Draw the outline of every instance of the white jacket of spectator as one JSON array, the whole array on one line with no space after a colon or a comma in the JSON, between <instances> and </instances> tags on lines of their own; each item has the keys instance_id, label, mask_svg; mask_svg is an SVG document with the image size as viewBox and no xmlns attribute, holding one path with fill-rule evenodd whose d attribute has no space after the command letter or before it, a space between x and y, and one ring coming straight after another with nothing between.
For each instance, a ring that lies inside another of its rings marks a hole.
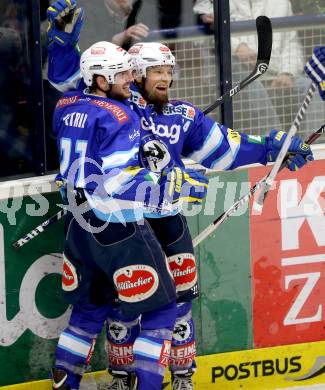
<instances>
[{"instance_id":1,"label":"white jacket of spectator","mask_svg":"<svg viewBox=\"0 0 325 390\"><path fill-rule=\"evenodd\" d=\"M289 73L295 76L302 74L304 64L302 50L297 31L289 31L273 32L273 43L271 59L268 74L272 73L276 75L283 73ZM230 17L231 21L248 20L256 19L257 16L264 15L270 17L285 17L293 15L290 0L229 0L230 8ZM232 51L234 54L241 43L245 43L253 50L257 51L257 39L256 35L237 35L233 34L231 40ZM197 0L193 9L195 13L202 14L208 14L213 13L213 5L211 1L207 0Z\"/></svg>"},{"instance_id":2,"label":"white jacket of spectator","mask_svg":"<svg viewBox=\"0 0 325 390\"><path fill-rule=\"evenodd\" d=\"M213 0L197 0L194 5L193 9L194 13L199 14L212 14L213 12Z\"/></svg>"}]
</instances>

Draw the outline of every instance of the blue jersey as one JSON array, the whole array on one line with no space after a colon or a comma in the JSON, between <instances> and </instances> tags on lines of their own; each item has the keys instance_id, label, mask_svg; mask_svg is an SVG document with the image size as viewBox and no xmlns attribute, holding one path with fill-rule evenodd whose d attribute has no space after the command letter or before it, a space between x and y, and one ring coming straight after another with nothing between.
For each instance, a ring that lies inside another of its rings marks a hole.
<instances>
[{"instance_id":1,"label":"blue jersey","mask_svg":"<svg viewBox=\"0 0 325 390\"><path fill-rule=\"evenodd\" d=\"M267 164L267 154L264 137L246 135L245 133L240 133L218 123L203 114L203 112L188 102L177 100L170 101L158 110L151 104L146 104L143 99L139 99L139 93L136 87L133 87L131 102L134 111L140 115L141 129L141 146L140 155L143 165L154 171L159 171L166 166L175 165L183 167L182 157L189 158L210 169L223 170L231 170L237 167L255 163Z\"/></svg>"},{"instance_id":2,"label":"blue jersey","mask_svg":"<svg viewBox=\"0 0 325 390\"><path fill-rule=\"evenodd\" d=\"M159 172L165 167L169 167L174 165L183 167L182 157L187 157L208 168L220 170L230 170L240 166L256 163L267 164L267 151L265 145L265 137L251 136L244 133L239 133L216 122L204 115L202 111L187 102L172 100L160 110L156 110L154 106L146 102L137 88L133 86L129 104L140 117L141 146L140 151L140 159L143 165L150 170ZM79 53L71 47L63 47L53 43L49 52L49 79L56 88L63 91L74 86L80 88L84 87L79 68Z\"/></svg>"},{"instance_id":3,"label":"blue jersey","mask_svg":"<svg viewBox=\"0 0 325 390\"><path fill-rule=\"evenodd\" d=\"M139 119L137 114L127 106L120 102L81 91L72 91L65 94L57 103L53 120L53 127L60 153L60 176L67 185L75 189L83 189L90 205L99 218L113 222L120 222L141 220L148 213L157 212L153 206L148 204L148 194L144 190L146 182L149 182L149 191L159 194L160 189L157 183L157 175L139 166L139 148L140 142Z\"/></svg>"}]
</instances>

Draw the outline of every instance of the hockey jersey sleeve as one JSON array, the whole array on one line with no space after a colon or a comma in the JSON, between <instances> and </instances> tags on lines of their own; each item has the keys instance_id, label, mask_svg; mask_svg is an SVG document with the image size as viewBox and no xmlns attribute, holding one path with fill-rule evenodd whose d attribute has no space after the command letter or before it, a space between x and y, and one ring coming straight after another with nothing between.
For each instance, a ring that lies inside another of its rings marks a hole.
<instances>
[{"instance_id":1,"label":"hockey jersey sleeve","mask_svg":"<svg viewBox=\"0 0 325 390\"><path fill-rule=\"evenodd\" d=\"M152 182L154 186L158 181L158 176L144 168L140 168L139 159L140 132L132 126L133 121L126 121L121 124L117 121L108 121L107 117L103 117L100 122L97 136L97 140L99 144L99 156L102 163L101 168L104 179L103 183L106 193L110 196L127 200L135 200L141 193L141 187L144 187L144 182Z\"/></svg>"},{"instance_id":2,"label":"hockey jersey sleeve","mask_svg":"<svg viewBox=\"0 0 325 390\"><path fill-rule=\"evenodd\" d=\"M181 206L181 202L175 202L174 195L177 186L172 187L163 174L158 174L140 166L139 161L139 153L140 133L134 126L130 126L128 120L124 125L119 125L116 121L113 123L108 121L106 116L100 122L100 130L97 136L97 141L100 146L98 154L102 163L101 167L102 175L102 194L100 195L98 191L95 195L99 195L100 201L96 203L96 209L101 211L110 209L117 215L122 214L121 220L131 220L128 218L139 219L146 217L155 218L164 215L171 215L179 211ZM136 114L130 113L136 117Z\"/></svg>"},{"instance_id":3,"label":"hockey jersey sleeve","mask_svg":"<svg viewBox=\"0 0 325 390\"><path fill-rule=\"evenodd\" d=\"M196 109L194 120L190 127L185 140L182 153L184 156L190 158L208 168L220 170L231 170L237 167L255 163L260 163L265 165L267 162L267 152L264 137L248 135L244 133L240 133L220 124L205 116L200 110Z\"/></svg>"},{"instance_id":4,"label":"hockey jersey sleeve","mask_svg":"<svg viewBox=\"0 0 325 390\"><path fill-rule=\"evenodd\" d=\"M69 44L65 46L60 45L53 41L48 48L48 80L55 88L61 92L65 92L71 90L76 89L83 90L85 87L80 70L80 52L78 46L73 46Z\"/></svg>"}]
</instances>

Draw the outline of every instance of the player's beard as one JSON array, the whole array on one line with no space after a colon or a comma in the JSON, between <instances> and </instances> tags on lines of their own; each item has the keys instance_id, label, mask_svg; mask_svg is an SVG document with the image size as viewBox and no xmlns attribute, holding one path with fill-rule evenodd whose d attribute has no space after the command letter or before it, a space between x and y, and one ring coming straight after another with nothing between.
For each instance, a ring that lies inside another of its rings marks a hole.
<instances>
[{"instance_id":1,"label":"player's beard","mask_svg":"<svg viewBox=\"0 0 325 390\"><path fill-rule=\"evenodd\" d=\"M119 92L114 93L110 92L109 92L107 93L106 94L107 98L109 98L115 100L122 101L128 99L132 93L126 94Z\"/></svg>"},{"instance_id":2,"label":"player's beard","mask_svg":"<svg viewBox=\"0 0 325 390\"><path fill-rule=\"evenodd\" d=\"M166 93L162 94L157 93L155 89L150 90L152 91L143 91L144 97L149 103L154 105L155 107L160 108L167 104L169 100L168 91L167 89Z\"/></svg>"},{"instance_id":3,"label":"player's beard","mask_svg":"<svg viewBox=\"0 0 325 390\"><path fill-rule=\"evenodd\" d=\"M129 87L129 84L126 84L122 87L124 87L122 90L118 89L111 88L107 91L106 96L109 98L114 99L120 101L124 100L129 98L131 94Z\"/></svg>"}]
</instances>

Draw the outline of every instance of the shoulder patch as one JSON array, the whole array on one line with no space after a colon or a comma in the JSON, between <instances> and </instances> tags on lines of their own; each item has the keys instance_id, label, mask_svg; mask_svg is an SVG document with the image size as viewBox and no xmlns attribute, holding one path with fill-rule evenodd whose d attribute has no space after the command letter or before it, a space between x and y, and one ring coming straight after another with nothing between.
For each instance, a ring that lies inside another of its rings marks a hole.
<instances>
[{"instance_id":1,"label":"shoulder patch","mask_svg":"<svg viewBox=\"0 0 325 390\"><path fill-rule=\"evenodd\" d=\"M228 134L228 139L232 141L237 144L240 144L241 140L241 136L239 132L235 131L232 129L228 128L227 130Z\"/></svg>"},{"instance_id":2,"label":"shoulder patch","mask_svg":"<svg viewBox=\"0 0 325 390\"><path fill-rule=\"evenodd\" d=\"M65 97L59 99L56 105L56 108L59 108L68 105L76 103L79 100L80 96L76 95L75 96Z\"/></svg>"},{"instance_id":3,"label":"shoulder patch","mask_svg":"<svg viewBox=\"0 0 325 390\"><path fill-rule=\"evenodd\" d=\"M118 120L118 122L122 123L128 120L128 116L126 112L120 107L119 106L112 103L100 100L91 100L91 103L112 113L114 117Z\"/></svg>"},{"instance_id":4,"label":"shoulder patch","mask_svg":"<svg viewBox=\"0 0 325 390\"><path fill-rule=\"evenodd\" d=\"M144 109L147 105L147 103L143 97L140 93L136 91L132 91L131 96L129 99L131 102L135 104L142 109Z\"/></svg>"},{"instance_id":5,"label":"shoulder patch","mask_svg":"<svg viewBox=\"0 0 325 390\"><path fill-rule=\"evenodd\" d=\"M179 104L179 101L178 103L174 101L171 101L163 107L162 111L164 115L180 115L187 119L192 120L194 119L195 115L195 108L191 105L184 103Z\"/></svg>"}]
</instances>

